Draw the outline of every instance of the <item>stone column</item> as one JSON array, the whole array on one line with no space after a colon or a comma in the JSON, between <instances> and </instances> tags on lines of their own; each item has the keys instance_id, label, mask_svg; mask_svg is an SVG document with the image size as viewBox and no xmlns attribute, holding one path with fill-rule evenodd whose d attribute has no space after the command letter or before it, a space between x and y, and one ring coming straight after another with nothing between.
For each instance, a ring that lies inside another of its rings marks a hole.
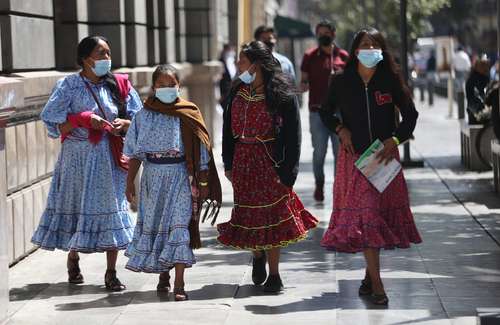
<instances>
[{"instance_id":1,"label":"stone column","mask_svg":"<svg viewBox=\"0 0 500 325\"><path fill-rule=\"evenodd\" d=\"M186 21L185 4L185 0L174 0L175 24L175 57L177 62L182 62L186 61Z\"/></svg>"},{"instance_id":2,"label":"stone column","mask_svg":"<svg viewBox=\"0 0 500 325\"><path fill-rule=\"evenodd\" d=\"M125 21L126 14L125 5L125 0L108 0L104 1L100 0L87 0L88 11L89 31L89 35L100 35L104 36L110 41L111 45L112 58L113 62L113 67L119 67L128 65L128 57L127 42L127 35ZM134 9L132 9L132 14L128 14L133 16Z\"/></svg>"},{"instance_id":3,"label":"stone column","mask_svg":"<svg viewBox=\"0 0 500 325\"><path fill-rule=\"evenodd\" d=\"M236 1L228 0L228 19L229 31L228 35L229 43L233 45L237 48L240 46L238 38L238 23L239 1Z\"/></svg>"},{"instance_id":4,"label":"stone column","mask_svg":"<svg viewBox=\"0 0 500 325\"><path fill-rule=\"evenodd\" d=\"M127 66L135 67L136 66L144 66L148 65L148 43L147 10L146 0L125 0L125 10L126 38L125 45L127 56ZM154 38L151 42L155 42ZM153 49L153 56L154 54L154 47Z\"/></svg>"},{"instance_id":5,"label":"stone column","mask_svg":"<svg viewBox=\"0 0 500 325\"><path fill-rule=\"evenodd\" d=\"M88 16L88 8L86 0L54 0L55 36L56 69L77 69L77 46L80 40L89 35Z\"/></svg>"},{"instance_id":6,"label":"stone column","mask_svg":"<svg viewBox=\"0 0 500 325\"><path fill-rule=\"evenodd\" d=\"M217 82L220 78L222 71L222 64L217 60L218 50L222 47L222 43L227 41L227 3L221 0L214 1L204 0L176 0L176 18L180 21L184 20L185 26L185 34L182 30L177 30L178 39L178 46L182 45L183 35L185 40L185 49L179 49L180 53L186 53L186 60L192 64L192 73L183 82L188 89L189 93L189 99L198 105L202 112L210 134L214 136L214 124L216 116L215 112L218 98L217 100L215 93ZM176 28L183 25L176 21Z\"/></svg>"},{"instance_id":7,"label":"stone column","mask_svg":"<svg viewBox=\"0 0 500 325\"><path fill-rule=\"evenodd\" d=\"M9 302L9 283L8 279L9 267L9 258L8 247L13 245L9 242L12 238L8 231L11 221L7 220L7 212L6 201L7 197L6 156L5 127L10 114L14 111L14 107L23 105L23 86L22 82L7 78L0 77L0 275L0 323L6 320Z\"/></svg>"},{"instance_id":8,"label":"stone column","mask_svg":"<svg viewBox=\"0 0 500 325\"><path fill-rule=\"evenodd\" d=\"M159 45L160 49L160 63L171 63L176 61L176 29L175 6L174 0L158 0L159 20L159 33L160 41Z\"/></svg>"},{"instance_id":9,"label":"stone column","mask_svg":"<svg viewBox=\"0 0 500 325\"><path fill-rule=\"evenodd\" d=\"M209 132L213 138L216 133L214 127L216 117L216 109L217 101L215 89L216 85L222 71L222 64L217 61L208 61L200 64L193 64L191 74L183 80L184 85L188 88L189 96L190 101L194 102L201 110Z\"/></svg>"}]
</instances>

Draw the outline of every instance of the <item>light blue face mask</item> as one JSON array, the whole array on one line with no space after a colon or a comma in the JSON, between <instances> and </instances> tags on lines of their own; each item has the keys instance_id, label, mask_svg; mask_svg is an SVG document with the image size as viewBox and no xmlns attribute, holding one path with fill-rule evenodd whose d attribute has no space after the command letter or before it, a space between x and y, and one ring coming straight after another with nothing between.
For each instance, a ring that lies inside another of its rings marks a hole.
<instances>
[{"instance_id":1,"label":"light blue face mask","mask_svg":"<svg viewBox=\"0 0 500 325\"><path fill-rule=\"evenodd\" d=\"M110 71L111 67L111 60L95 60L94 67L90 67L92 68L92 70L96 76L101 77L105 75Z\"/></svg>"},{"instance_id":2,"label":"light blue face mask","mask_svg":"<svg viewBox=\"0 0 500 325\"><path fill-rule=\"evenodd\" d=\"M250 74L248 70L246 70L237 77L242 81L242 82L246 84L250 84L255 80L256 74L257 73Z\"/></svg>"},{"instance_id":3,"label":"light blue face mask","mask_svg":"<svg viewBox=\"0 0 500 325\"><path fill-rule=\"evenodd\" d=\"M156 98L160 100L163 103L168 104L172 103L179 97L180 91L178 87L166 87L162 88L157 88L155 92L155 94Z\"/></svg>"},{"instance_id":4,"label":"light blue face mask","mask_svg":"<svg viewBox=\"0 0 500 325\"><path fill-rule=\"evenodd\" d=\"M365 67L370 68L374 68L377 64L383 60L383 56L382 51L381 49L361 49L363 50L359 50L357 57L358 59Z\"/></svg>"}]
</instances>

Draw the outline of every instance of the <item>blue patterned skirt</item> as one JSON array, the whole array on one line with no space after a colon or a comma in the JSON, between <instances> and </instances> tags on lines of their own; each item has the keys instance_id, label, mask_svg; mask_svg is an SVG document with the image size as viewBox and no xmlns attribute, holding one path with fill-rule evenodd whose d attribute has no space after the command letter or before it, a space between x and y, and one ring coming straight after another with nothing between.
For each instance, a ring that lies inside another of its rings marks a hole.
<instances>
[{"instance_id":1,"label":"blue patterned skirt","mask_svg":"<svg viewBox=\"0 0 500 325\"><path fill-rule=\"evenodd\" d=\"M87 141L68 139L64 142L55 168L47 202L47 206L41 218L39 225L32 238L32 242L44 249L51 250L57 249L70 250L86 253L99 252L118 249L125 249L130 242L133 234L134 221L128 212L128 206L125 196L125 189L126 173L119 169L114 162L110 152L108 139L106 137L95 146Z\"/></svg>"},{"instance_id":2,"label":"blue patterned skirt","mask_svg":"<svg viewBox=\"0 0 500 325\"><path fill-rule=\"evenodd\" d=\"M196 262L192 249L189 247L190 239L188 228L192 213L191 200L191 192L188 175L185 163L169 164L156 164L145 161L139 196L138 217L133 239L125 253L129 260L125 267L130 270L139 272L158 273L167 271L177 264L185 264L188 268Z\"/></svg>"}]
</instances>

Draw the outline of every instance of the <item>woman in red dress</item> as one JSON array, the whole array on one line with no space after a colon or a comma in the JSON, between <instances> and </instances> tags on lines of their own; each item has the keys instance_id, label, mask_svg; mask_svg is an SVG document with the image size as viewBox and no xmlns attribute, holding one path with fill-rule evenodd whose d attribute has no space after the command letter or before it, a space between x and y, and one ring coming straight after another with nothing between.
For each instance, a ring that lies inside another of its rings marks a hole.
<instances>
[{"instance_id":1,"label":"woman in red dress","mask_svg":"<svg viewBox=\"0 0 500 325\"><path fill-rule=\"evenodd\" d=\"M234 205L230 222L218 224L219 240L222 244L235 248L252 250L254 255L252 276L253 282L257 285L264 283L264 292L280 292L283 286L279 273L280 248L301 240L307 236L307 230L315 227L318 221L306 210L292 188L297 177L301 138L300 129L300 119L297 100L291 82L282 72L279 64L265 44L256 40L243 46L239 56L238 67L240 74L234 85L225 105L223 133L223 157L226 177L232 182L234 193ZM269 265L269 277L267 277L266 259Z\"/></svg>"},{"instance_id":2,"label":"woman in red dress","mask_svg":"<svg viewBox=\"0 0 500 325\"><path fill-rule=\"evenodd\" d=\"M366 149L377 139L383 142L384 148L378 155L378 159L385 164L394 159L399 160L398 144L409 139L416 125L418 115L408 89L391 55L388 51L385 40L379 31L369 27L358 32L353 41L349 59L344 72L335 76L332 80L325 104L320 112L321 118L327 127L338 134L342 145L337 161L334 189L334 206L329 227L325 233L321 243L326 248L349 253L363 252L366 260L365 278L359 289L359 295L370 295L372 302L379 305L387 305L388 301L380 275L380 249L409 248L411 243L420 243L421 239L414 222L410 209L407 186L401 170L381 194L356 167L355 162ZM400 123L396 123L396 106L399 110L403 119Z\"/></svg>"}]
</instances>

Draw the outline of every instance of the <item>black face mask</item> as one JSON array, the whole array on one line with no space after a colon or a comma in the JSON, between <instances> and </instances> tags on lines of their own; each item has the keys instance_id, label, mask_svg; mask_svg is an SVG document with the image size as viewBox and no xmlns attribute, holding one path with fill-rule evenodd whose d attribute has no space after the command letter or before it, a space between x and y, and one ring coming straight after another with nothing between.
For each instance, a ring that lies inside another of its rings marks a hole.
<instances>
[{"instance_id":1,"label":"black face mask","mask_svg":"<svg viewBox=\"0 0 500 325\"><path fill-rule=\"evenodd\" d=\"M263 43L271 50L273 50L275 46L276 43L275 42L267 41Z\"/></svg>"},{"instance_id":2,"label":"black face mask","mask_svg":"<svg viewBox=\"0 0 500 325\"><path fill-rule=\"evenodd\" d=\"M319 37L318 38L318 43L322 46L327 46L331 45L333 41L333 37L327 35L323 35Z\"/></svg>"}]
</instances>

